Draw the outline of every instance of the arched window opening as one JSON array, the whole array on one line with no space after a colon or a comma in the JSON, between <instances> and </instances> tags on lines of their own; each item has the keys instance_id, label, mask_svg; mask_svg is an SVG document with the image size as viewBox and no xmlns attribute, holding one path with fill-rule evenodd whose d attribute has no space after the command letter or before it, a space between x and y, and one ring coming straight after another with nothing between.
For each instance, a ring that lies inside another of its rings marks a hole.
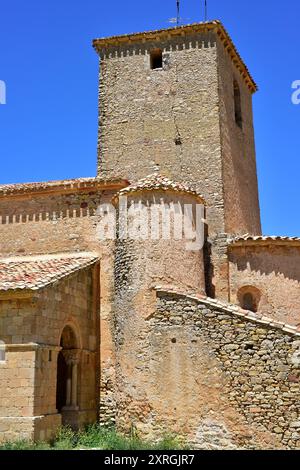
<instances>
[{"instance_id":1,"label":"arched window opening","mask_svg":"<svg viewBox=\"0 0 300 470\"><path fill-rule=\"evenodd\" d=\"M57 364L57 374L56 407L59 413L65 410L77 410L78 392L78 368L80 360L80 350L78 349L79 345L78 339L74 330L70 325L66 325L62 333L60 341L61 350L58 355Z\"/></svg>"},{"instance_id":2,"label":"arched window opening","mask_svg":"<svg viewBox=\"0 0 300 470\"><path fill-rule=\"evenodd\" d=\"M4 341L0 340L0 362L5 362L5 345Z\"/></svg>"},{"instance_id":3,"label":"arched window opening","mask_svg":"<svg viewBox=\"0 0 300 470\"><path fill-rule=\"evenodd\" d=\"M239 85L237 81L235 79L234 82L234 98L235 116L235 120L237 125L242 129L243 127L242 106L241 101L241 94Z\"/></svg>"},{"instance_id":4,"label":"arched window opening","mask_svg":"<svg viewBox=\"0 0 300 470\"><path fill-rule=\"evenodd\" d=\"M240 306L245 310L251 311L255 313L258 311L261 298L261 294L260 290L253 286L244 286L239 290L237 295Z\"/></svg>"}]
</instances>

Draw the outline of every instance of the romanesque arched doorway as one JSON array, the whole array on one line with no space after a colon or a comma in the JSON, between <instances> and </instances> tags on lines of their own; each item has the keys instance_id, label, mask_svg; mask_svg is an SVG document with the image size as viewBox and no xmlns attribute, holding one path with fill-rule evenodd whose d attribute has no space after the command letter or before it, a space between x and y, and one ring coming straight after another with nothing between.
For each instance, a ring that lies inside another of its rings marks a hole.
<instances>
[{"instance_id":1,"label":"romanesque arched doorway","mask_svg":"<svg viewBox=\"0 0 300 470\"><path fill-rule=\"evenodd\" d=\"M68 424L75 428L78 426L78 410L79 412L78 401L79 388L78 379L78 370L80 366L80 360L81 352L78 338L72 326L68 325L62 331L60 342L61 350L58 355L57 366L57 380L56 407L58 412L62 414L62 424Z\"/></svg>"}]
</instances>

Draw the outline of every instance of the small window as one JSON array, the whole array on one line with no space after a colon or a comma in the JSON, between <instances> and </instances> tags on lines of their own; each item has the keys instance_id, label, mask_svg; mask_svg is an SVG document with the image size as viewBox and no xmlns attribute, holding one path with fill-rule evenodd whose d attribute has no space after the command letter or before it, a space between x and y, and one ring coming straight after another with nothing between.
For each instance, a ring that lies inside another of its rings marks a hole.
<instances>
[{"instance_id":1,"label":"small window","mask_svg":"<svg viewBox=\"0 0 300 470\"><path fill-rule=\"evenodd\" d=\"M241 99L241 95L240 88L237 81L235 79L234 82L234 98L235 116L235 120L237 125L242 129L243 127L242 110Z\"/></svg>"},{"instance_id":2,"label":"small window","mask_svg":"<svg viewBox=\"0 0 300 470\"><path fill-rule=\"evenodd\" d=\"M52 362L52 350L49 350L48 353L48 361L51 362Z\"/></svg>"},{"instance_id":3,"label":"small window","mask_svg":"<svg viewBox=\"0 0 300 470\"><path fill-rule=\"evenodd\" d=\"M152 70L155 69L162 69L163 65L162 50L160 49L154 49L156 50L152 50L150 54L150 66Z\"/></svg>"},{"instance_id":4,"label":"small window","mask_svg":"<svg viewBox=\"0 0 300 470\"><path fill-rule=\"evenodd\" d=\"M242 306L244 310L255 312L257 311L256 308L254 296L250 293L245 293L243 297L243 304Z\"/></svg>"},{"instance_id":5,"label":"small window","mask_svg":"<svg viewBox=\"0 0 300 470\"><path fill-rule=\"evenodd\" d=\"M253 286L244 286L238 291L237 296L240 305L242 309L254 312L254 313L258 312L261 299L261 294L260 290Z\"/></svg>"},{"instance_id":6,"label":"small window","mask_svg":"<svg viewBox=\"0 0 300 470\"><path fill-rule=\"evenodd\" d=\"M4 362L5 360L5 345L4 341L1 341L0 339L0 362Z\"/></svg>"}]
</instances>

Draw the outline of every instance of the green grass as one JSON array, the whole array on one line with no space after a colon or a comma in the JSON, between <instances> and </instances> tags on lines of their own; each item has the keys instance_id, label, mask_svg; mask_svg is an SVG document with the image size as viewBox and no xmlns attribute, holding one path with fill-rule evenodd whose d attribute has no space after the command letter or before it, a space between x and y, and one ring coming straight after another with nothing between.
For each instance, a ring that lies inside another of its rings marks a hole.
<instances>
[{"instance_id":1,"label":"green grass","mask_svg":"<svg viewBox=\"0 0 300 470\"><path fill-rule=\"evenodd\" d=\"M88 426L84 431L73 432L71 428L67 427L61 427L58 432L54 441L50 443L40 442L35 443L28 441L24 441L10 442L0 445L0 450L69 450L88 449L95 448L105 450L179 450L185 447L177 438L167 435L162 439L156 442L145 441L141 439L134 433L129 437L117 433L114 429L102 427L98 424Z\"/></svg>"}]
</instances>

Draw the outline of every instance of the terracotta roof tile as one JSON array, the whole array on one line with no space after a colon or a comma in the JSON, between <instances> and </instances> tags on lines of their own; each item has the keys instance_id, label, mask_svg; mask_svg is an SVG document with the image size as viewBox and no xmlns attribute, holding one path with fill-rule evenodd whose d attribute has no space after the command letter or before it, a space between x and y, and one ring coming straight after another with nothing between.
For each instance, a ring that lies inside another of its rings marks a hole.
<instances>
[{"instance_id":1,"label":"terracotta roof tile","mask_svg":"<svg viewBox=\"0 0 300 470\"><path fill-rule=\"evenodd\" d=\"M284 244L288 244L292 243L296 244L300 244L300 237L274 236L255 236L247 234L246 235L235 237L228 240L228 244L232 246L237 246L251 244L267 244L271 243Z\"/></svg>"},{"instance_id":2,"label":"terracotta roof tile","mask_svg":"<svg viewBox=\"0 0 300 470\"><path fill-rule=\"evenodd\" d=\"M120 196L125 196L129 194L141 191L151 191L155 190L170 191L181 193L185 193L193 195L199 198L204 204L204 198L195 190L188 186L184 184L172 181L166 177L158 173L154 173L140 180L136 183L125 188L119 191L119 192L115 198L116 199Z\"/></svg>"},{"instance_id":3,"label":"terracotta roof tile","mask_svg":"<svg viewBox=\"0 0 300 470\"><path fill-rule=\"evenodd\" d=\"M94 253L82 253L80 254L73 254L63 255L65 254L38 256L34 256L18 258L8 258L0 259L0 291L17 290L38 290L84 268L92 265L97 262L98 258Z\"/></svg>"}]
</instances>

